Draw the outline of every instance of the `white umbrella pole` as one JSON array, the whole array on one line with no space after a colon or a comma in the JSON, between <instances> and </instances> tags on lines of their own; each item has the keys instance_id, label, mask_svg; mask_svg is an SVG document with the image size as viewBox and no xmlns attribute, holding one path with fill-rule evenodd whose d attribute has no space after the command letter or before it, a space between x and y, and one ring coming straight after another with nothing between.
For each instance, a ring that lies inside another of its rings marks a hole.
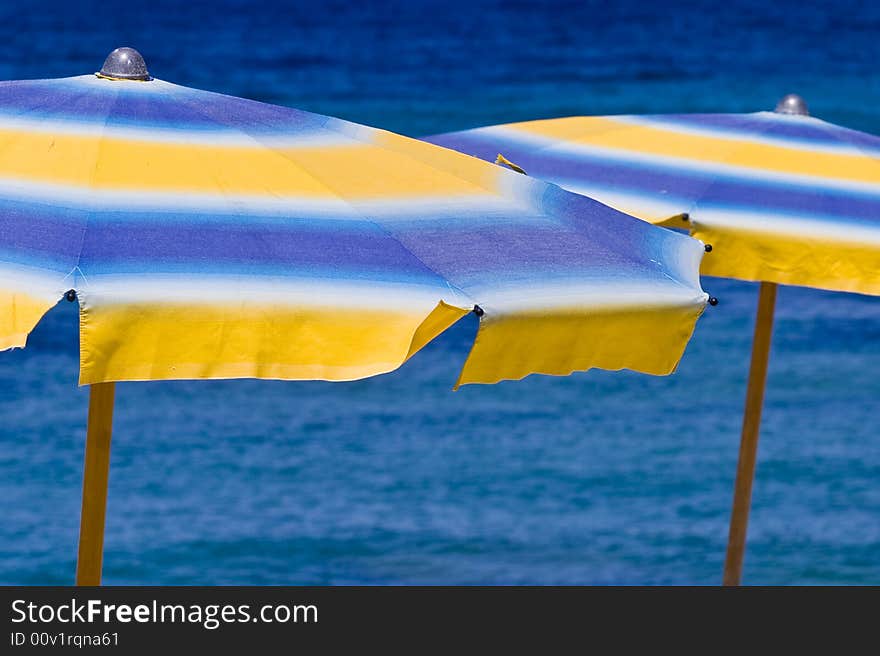
<instances>
[{"instance_id":1,"label":"white umbrella pole","mask_svg":"<svg viewBox=\"0 0 880 656\"><path fill-rule=\"evenodd\" d=\"M101 578L106 505L107 497L115 386L113 382L90 385L90 392L86 444L85 451L81 517L76 584L82 586L100 585Z\"/></svg>"},{"instance_id":2,"label":"white umbrella pole","mask_svg":"<svg viewBox=\"0 0 880 656\"><path fill-rule=\"evenodd\" d=\"M723 580L724 586L740 585L757 452L761 417L772 336L777 284L762 282L760 286L758 305L740 446Z\"/></svg>"}]
</instances>

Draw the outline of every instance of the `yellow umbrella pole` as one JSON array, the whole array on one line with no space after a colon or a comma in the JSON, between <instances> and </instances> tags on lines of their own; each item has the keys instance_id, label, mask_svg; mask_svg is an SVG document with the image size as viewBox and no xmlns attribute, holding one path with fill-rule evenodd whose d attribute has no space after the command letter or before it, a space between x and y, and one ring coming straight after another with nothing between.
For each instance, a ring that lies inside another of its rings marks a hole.
<instances>
[{"instance_id":1,"label":"yellow umbrella pole","mask_svg":"<svg viewBox=\"0 0 880 656\"><path fill-rule=\"evenodd\" d=\"M78 586L92 586L101 584L102 561L109 469L115 382L90 385L90 393L84 467L81 519L76 580Z\"/></svg>"},{"instance_id":2,"label":"yellow umbrella pole","mask_svg":"<svg viewBox=\"0 0 880 656\"><path fill-rule=\"evenodd\" d=\"M761 417L771 343L777 287L775 283L762 282L760 286L758 305L740 446L723 580L724 586L740 585L757 452Z\"/></svg>"}]
</instances>

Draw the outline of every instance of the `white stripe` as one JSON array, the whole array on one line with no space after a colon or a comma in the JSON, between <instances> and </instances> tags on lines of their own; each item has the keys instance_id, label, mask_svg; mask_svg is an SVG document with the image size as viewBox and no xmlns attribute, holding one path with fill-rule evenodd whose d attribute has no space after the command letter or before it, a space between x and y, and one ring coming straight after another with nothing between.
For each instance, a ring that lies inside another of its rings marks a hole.
<instances>
[{"instance_id":1,"label":"white stripe","mask_svg":"<svg viewBox=\"0 0 880 656\"><path fill-rule=\"evenodd\" d=\"M216 127L201 129L183 129L148 127L125 127L110 125L105 127L103 122L92 122L58 119L27 119L0 113L0 130L48 135L61 135L102 139L106 138L140 142L219 147L290 149L302 148L367 147L366 145L339 133L322 129L303 133L260 133L257 128L248 133L231 128Z\"/></svg>"},{"instance_id":2,"label":"white stripe","mask_svg":"<svg viewBox=\"0 0 880 656\"><path fill-rule=\"evenodd\" d=\"M568 281L553 283L521 283L507 287L492 287L485 290L487 301L479 303L489 316L493 314L537 313L564 310L578 310L586 314L598 311L631 309L640 311L666 307L692 307L705 304L709 296L698 287L694 288L668 280L620 282L604 280L580 281Z\"/></svg>"},{"instance_id":3,"label":"white stripe","mask_svg":"<svg viewBox=\"0 0 880 656\"><path fill-rule=\"evenodd\" d=\"M135 275L113 274L89 276L86 284L80 292L85 302L96 305L139 304L144 303L156 305L170 304L221 305L231 309L243 305L277 305L280 309L286 307L305 307L403 311L410 310L416 313L430 311L440 300L468 310L474 304L449 290L438 287L379 281L335 281L316 279L293 279L276 277L207 275L190 274L179 276L171 274L153 274Z\"/></svg>"},{"instance_id":4,"label":"white stripe","mask_svg":"<svg viewBox=\"0 0 880 656\"><path fill-rule=\"evenodd\" d=\"M422 215L428 220L433 216L490 215L505 212L523 212L523 206L515 200L491 194L449 196L445 195L393 198L348 200L332 196L317 199L306 197L184 192L123 191L104 189L99 191L87 187L5 179L0 179L0 198L41 205L62 207L85 211L143 211L217 214L250 216L254 215L283 218L300 216L362 221L369 218L410 219Z\"/></svg>"},{"instance_id":5,"label":"white stripe","mask_svg":"<svg viewBox=\"0 0 880 656\"><path fill-rule=\"evenodd\" d=\"M40 268L14 264L0 261L0 288L6 291L21 292L53 302L59 300L66 291L74 286L72 274L65 275L61 273L48 271Z\"/></svg>"},{"instance_id":6,"label":"white stripe","mask_svg":"<svg viewBox=\"0 0 880 656\"><path fill-rule=\"evenodd\" d=\"M741 210L700 205L691 215L692 222L714 229L749 232L795 238L808 238L823 242L860 245L869 248L880 248L880 225L874 227L849 223L841 223L827 219L774 212Z\"/></svg>"}]
</instances>

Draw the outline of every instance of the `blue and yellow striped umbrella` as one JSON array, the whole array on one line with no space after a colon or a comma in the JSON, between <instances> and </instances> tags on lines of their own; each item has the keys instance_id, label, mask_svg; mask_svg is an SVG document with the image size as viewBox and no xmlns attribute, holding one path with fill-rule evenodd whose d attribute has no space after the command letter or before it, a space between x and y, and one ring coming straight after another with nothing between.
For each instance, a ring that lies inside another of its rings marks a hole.
<instances>
[{"instance_id":1,"label":"blue and yellow striped umbrella","mask_svg":"<svg viewBox=\"0 0 880 656\"><path fill-rule=\"evenodd\" d=\"M115 380L202 378L354 379L391 371L471 310L481 317L477 336L458 383L516 379L532 373L559 374L596 367L666 374L673 370L708 299L698 282L702 243L655 227L599 203L450 150L337 119L182 87L150 78L137 52L124 49L112 53L99 76L0 83L0 349L23 346L34 325L63 295L80 303L80 383L91 385L77 583L100 583Z\"/></svg>"},{"instance_id":2,"label":"blue and yellow striped umbrella","mask_svg":"<svg viewBox=\"0 0 880 656\"><path fill-rule=\"evenodd\" d=\"M808 116L773 112L744 114L572 117L495 126L431 137L426 140L492 161L499 154L534 177L550 181L651 222L690 228L692 235L714 246L713 254L703 260L703 274L880 295L880 138L841 127Z\"/></svg>"},{"instance_id":3,"label":"blue and yellow striped umbrella","mask_svg":"<svg viewBox=\"0 0 880 656\"><path fill-rule=\"evenodd\" d=\"M634 116L572 117L495 126L430 137L426 139L552 182L654 223L685 229L714 248L703 264L703 273L761 282L724 578L726 585L740 583L771 337L777 283L880 295L880 138L808 117L804 101L795 95L784 97L773 113Z\"/></svg>"},{"instance_id":4,"label":"blue and yellow striped umbrella","mask_svg":"<svg viewBox=\"0 0 880 656\"><path fill-rule=\"evenodd\" d=\"M0 92L0 348L22 346L35 323L67 290L74 290L81 304L81 384L126 380L239 377L350 380L392 370L476 305L483 311L479 335L461 375L460 383L517 379L533 372L560 374L597 367L667 374L674 368L707 299L697 279L703 246L694 240L657 229L596 202L436 146L332 118L178 86L162 81L111 80L91 75L66 79L2 83Z\"/></svg>"}]
</instances>

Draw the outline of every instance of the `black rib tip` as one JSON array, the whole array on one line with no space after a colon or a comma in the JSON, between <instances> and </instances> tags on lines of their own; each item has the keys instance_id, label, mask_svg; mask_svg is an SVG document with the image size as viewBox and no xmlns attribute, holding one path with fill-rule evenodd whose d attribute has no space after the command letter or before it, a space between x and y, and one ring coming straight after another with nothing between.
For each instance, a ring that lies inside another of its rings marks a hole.
<instances>
[{"instance_id":1,"label":"black rib tip","mask_svg":"<svg viewBox=\"0 0 880 656\"><path fill-rule=\"evenodd\" d=\"M686 222L690 221L690 217L689 213L683 213L680 218L681 218L682 221Z\"/></svg>"},{"instance_id":2,"label":"black rib tip","mask_svg":"<svg viewBox=\"0 0 880 656\"><path fill-rule=\"evenodd\" d=\"M713 296L709 296L708 301L709 305L713 306L717 306L719 302L717 298Z\"/></svg>"},{"instance_id":3,"label":"black rib tip","mask_svg":"<svg viewBox=\"0 0 880 656\"><path fill-rule=\"evenodd\" d=\"M71 289L66 292L65 297L68 302L74 302L77 298L77 296L75 290Z\"/></svg>"},{"instance_id":4,"label":"black rib tip","mask_svg":"<svg viewBox=\"0 0 880 656\"><path fill-rule=\"evenodd\" d=\"M712 252L713 248L714 247L710 244L705 244L704 247L705 252L708 253Z\"/></svg>"},{"instance_id":5,"label":"black rib tip","mask_svg":"<svg viewBox=\"0 0 880 656\"><path fill-rule=\"evenodd\" d=\"M484 311L479 305L475 305L473 309L473 312L476 316L481 317L484 315Z\"/></svg>"}]
</instances>

